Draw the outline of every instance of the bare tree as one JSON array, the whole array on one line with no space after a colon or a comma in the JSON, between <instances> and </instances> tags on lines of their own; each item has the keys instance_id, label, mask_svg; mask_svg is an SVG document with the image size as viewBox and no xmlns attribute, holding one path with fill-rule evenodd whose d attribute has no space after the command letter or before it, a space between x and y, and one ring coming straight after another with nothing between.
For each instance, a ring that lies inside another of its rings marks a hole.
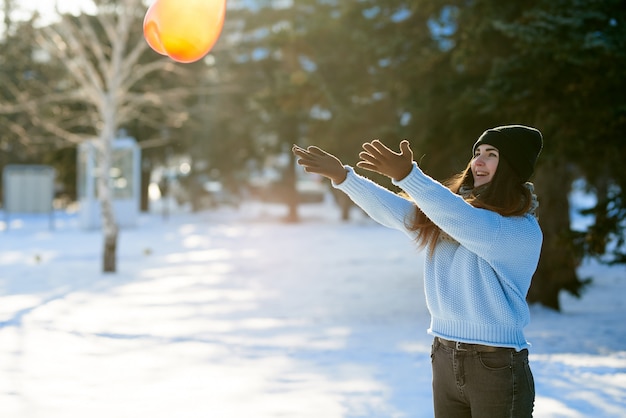
<instances>
[{"instance_id":1,"label":"bare tree","mask_svg":"<svg viewBox=\"0 0 626 418\"><path fill-rule=\"evenodd\" d=\"M13 8L13 0L4 0L3 3L3 14L4 32L7 33L10 31L11 25L12 24L11 15Z\"/></svg>"},{"instance_id":2,"label":"bare tree","mask_svg":"<svg viewBox=\"0 0 626 418\"><path fill-rule=\"evenodd\" d=\"M33 118L33 122L59 137L72 142L80 142L86 138L76 128L76 120L68 125L61 124L58 112L41 112L42 106L63 103L79 103L91 111L83 113L88 116L82 123L95 132L98 197L101 207L104 244L102 265L104 272L115 272L118 235L119 231L112 205L113 199L109 175L112 163L112 145L119 128L132 121L163 126L180 124L185 118L182 102L190 90L184 86L167 89L153 86L151 91L146 91L146 86L142 86L143 80L154 72L163 71L175 72L184 70L170 60L154 55L154 59L145 61L147 44L141 35L141 19L146 9L141 0L121 0L99 4L97 15L61 15L59 22L42 28L36 42L51 57L60 61L67 71L68 85L55 85L53 91L35 101L31 98L22 102ZM150 107L160 108L159 116L168 115L173 121L147 119L150 113L144 110Z\"/></svg>"}]
</instances>

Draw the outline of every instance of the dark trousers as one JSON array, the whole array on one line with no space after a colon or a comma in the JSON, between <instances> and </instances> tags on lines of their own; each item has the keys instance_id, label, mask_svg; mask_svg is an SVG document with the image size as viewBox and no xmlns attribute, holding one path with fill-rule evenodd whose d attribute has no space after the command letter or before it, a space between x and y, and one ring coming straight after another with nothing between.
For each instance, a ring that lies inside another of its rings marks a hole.
<instances>
[{"instance_id":1,"label":"dark trousers","mask_svg":"<svg viewBox=\"0 0 626 418\"><path fill-rule=\"evenodd\" d=\"M494 352L484 352L471 349L471 345L459 350L442 344L436 337L431 350L435 418L527 418L532 416L535 395L534 382L528 361L528 350L517 351L513 349L501 348Z\"/></svg>"}]
</instances>

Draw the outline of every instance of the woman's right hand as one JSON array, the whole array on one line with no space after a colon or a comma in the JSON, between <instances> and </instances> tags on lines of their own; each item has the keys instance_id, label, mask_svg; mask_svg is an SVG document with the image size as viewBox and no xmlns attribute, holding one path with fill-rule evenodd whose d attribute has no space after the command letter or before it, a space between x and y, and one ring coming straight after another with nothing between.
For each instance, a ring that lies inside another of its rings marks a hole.
<instances>
[{"instance_id":1,"label":"woman's right hand","mask_svg":"<svg viewBox=\"0 0 626 418\"><path fill-rule=\"evenodd\" d=\"M398 181L406 177L412 171L413 165L413 153L407 140L402 140L400 144L400 152L396 152L384 145L381 141L377 139L363 144L363 151L358 154L361 159L357 164L357 167L376 172Z\"/></svg>"},{"instance_id":2,"label":"woman's right hand","mask_svg":"<svg viewBox=\"0 0 626 418\"><path fill-rule=\"evenodd\" d=\"M330 179L336 184L342 183L345 179L347 175L347 171L339 159L333 155L315 146L310 146L305 149L294 144L292 151L297 158L297 163L303 166L305 171L318 174Z\"/></svg>"}]
</instances>

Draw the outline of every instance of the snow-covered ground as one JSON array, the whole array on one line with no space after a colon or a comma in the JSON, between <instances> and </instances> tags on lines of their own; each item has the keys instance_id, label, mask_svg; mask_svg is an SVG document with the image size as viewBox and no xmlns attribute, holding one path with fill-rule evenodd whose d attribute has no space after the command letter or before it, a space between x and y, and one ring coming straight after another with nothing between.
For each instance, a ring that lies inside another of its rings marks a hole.
<instances>
[{"instance_id":1,"label":"snow-covered ground","mask_svg":"<svg viewBox=\"0 0 626 418\"><path fill-rule=\"evenodd\" d=\"M429 320L422 291L421 257L404 234L376 225L357 211L351 223L341 223L336 209L330 203L302 207L303 223L287 224L279 222L280 208L250 204L239 208L197 213L172 213L166 221L158 211L142 215L138 227L120 231L117 274L101 274L102 233L80 229L75 213L56 213L55 228L49 230L46 216L12 216L0 232L0 417L5 418L194 418L267 418L432 417ZM626 268L609 268L589 263L580 268L582 276L594 276L594 281L581 300L562 295L563 313L558 313L532 306L532 323L527 330L537 391L536 418L626 417Z\"/></svg>"}]
</instances>

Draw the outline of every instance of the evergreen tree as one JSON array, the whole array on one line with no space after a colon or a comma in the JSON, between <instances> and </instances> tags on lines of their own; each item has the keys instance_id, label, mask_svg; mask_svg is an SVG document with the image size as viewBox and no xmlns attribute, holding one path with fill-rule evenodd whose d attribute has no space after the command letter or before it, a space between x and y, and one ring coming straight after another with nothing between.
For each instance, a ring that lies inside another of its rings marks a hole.
<instances>
[{"instance_id":1,"label":"evergreen tree","mask_svg":"<svg viewBox=\"0 0 626 418\"><path fill-rule=\"evenodd\" d=\"M448 55L449 69L436 75L451 106L448 119L460 132L449 131L455 144L476 137L482 129L498 124L521 123L536 126L545 134L545 144L536 175L537 190L540 197L540 220L544 233L542 257L528 299L559 310L558 296L562 289L578 296L585 282L577 276L576 269L584 256L598 256L610 252L608 260L615 262L623 260L624 224L624 171L620 166L624 153L624 95L617 93L624 90L625 77L623 72L626 12L621 1L564 1L502 2L484 0L469 3L461 2L451 7L453 30L447 38L450 48ZM595 215L595 224L586 232L571 231L568 195L573 181L582 176L598 197L598 204L588 211Z\"/></svg>"}]
</instances>

